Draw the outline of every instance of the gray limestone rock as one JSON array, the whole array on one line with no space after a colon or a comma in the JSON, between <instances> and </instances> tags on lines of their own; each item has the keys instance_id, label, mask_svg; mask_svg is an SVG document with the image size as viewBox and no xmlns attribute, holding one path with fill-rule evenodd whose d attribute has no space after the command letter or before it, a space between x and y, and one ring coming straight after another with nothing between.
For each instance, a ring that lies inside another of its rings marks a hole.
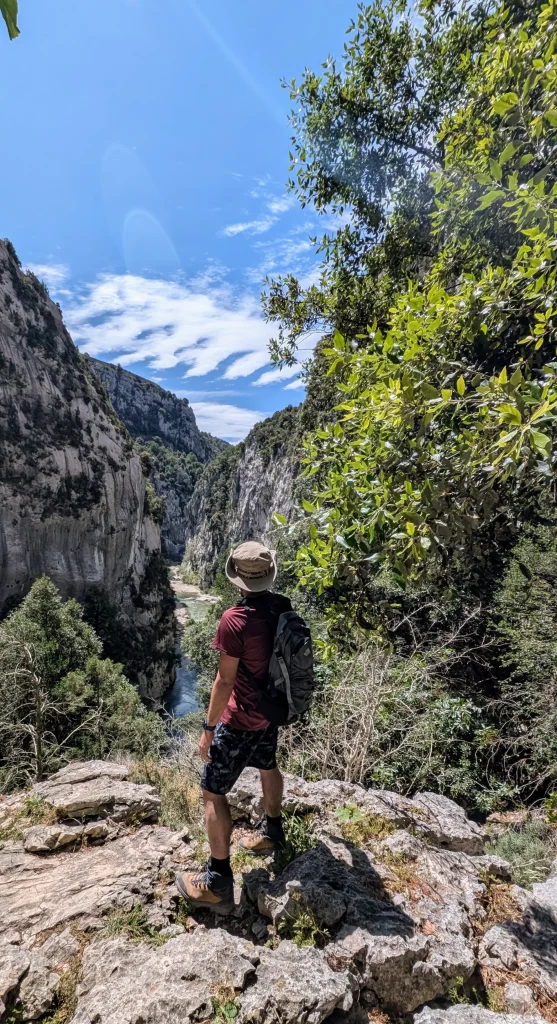
<instances>
[{"instance_id":1,"label":"gray limestone rock","mask_svg":"<svg viewBox=\"0 0 557 1024\"><path fill-rule=\"evenodd\" d=\"M557 877L554 876L549 878L546 882L540 883L535 883L532 888L535 901L545 908L545 909L553 914L557 922Z\"/></svg>"},{"instance_id":2,"label":"gray limestone rock","mask_svg":"<svg viewBox=\"0 0 557 1024\"><path fill-rule=\"evenodd\" d=\"M45 959L49 967L54 970L68 963L69 960L79 952L79 943L68 927L63 931L52 934L40 947L40 952Z\"/></svg>"},{"instance_id":3,"label":"gray limestone rock","mask_svg":"<svg viewBox=\"0 0 557 1024\"><path fill-rule=\"evenodd\" d=\"M22 1021L35 1020L42 1016L50 1007L60 986L60 976L51 970L46 959L40 950L32 950L31 955L30 966L20 985L19 994L21 1001Z\"/></svg>"},{"instance_id":4,"label":"gray limestone rock","mask_svg":"<svg viewBox=\"0 0 557 1024\"><path fill-rule=\"evenodd\" d=\"M458 1005L445 1010L439 1010L427 1008L414 1017L414 1024L519 1024L515 1015L501 1014L487 1010L481 1007ZM539 1016L527 1016L520 1019L522 1024L546 1024Z\"/></svg>"},{"instance_id":5,"label":"gray limestone rock","mask_svg":"<svg viewBox=\"0 0 557 1024\"><path fill-rule=\"evenodd\" d=\"M28 969L30 964L31 958L29 951L18 946L1 943L0 948L0 1018L4 1012L8 998L19 985L20 980Z\"/></svg>"},{"instance_id":6,"label":"gray limestone rock","mask_svg":"<svg viewBox=\"0 0 557 1024\"><path fill-rule=\"evenodd\" d=\"M291 942L282 942L276 951L260 948L256 980L241 998L240 1024L266 1024L271 1021L279 1021L283 1024L297 1024L302 1021L311 1024L319 1024L337 1008L347 1011L351 1008L353 1000L352 989L356 984L347 972L332 970L321 952L311 947L299 949Z\"/></svg>"},{"instance_id":7,"label":"gray limestone rock","mask_svg":"<svg viewBox=\"0 0 557 1024\"><path fill-rule=\"evenodd\" d=\"M525 985L514 982L510 982L505 985L504 992L506 1010L512 1014L524 1015L530 1013L535 1013L536 1007L534 997L531 988Z\"/></svg>"},{"instance_id":8,"label":"gray limestone rock","mask_svg":"<svg viewBox=\"0 0 557 1024\"><path fill-rule=\"evenodd\" d=\"M34 792L57 812L58 817L80 819L93 817L110 818L116 821L156 820L161 802L154 786L136 784L127 780L128 769L123 766L110 766L105 762L91 762L68 766L45 781L35 785Z\"/></svg>"},{"instance_id":9,"label":"gray limestone rock","mask_svg":"<svg viewBox=\"0 0 557 1024\"><path fill-rule=\"evenodd\" d=\"M7 844L0 852L0 940L5 933L10 934L16 929L25 941L57 926L77 920L89 920L94 926L103 913L116 906L128 910L150 898L162 866L169 855L179 856L184 847L178 835L167 828L144 825L132 835L125 835L108 844L69 852L64 850L50 857L40 857L26 852L20 843Z\"/></svg>"},{"instance_id":10,"label":"gray limestone rock","mask_svg":"<svg viewBox=\"0 0 557 1024\"><path fill-rule=\"evenodd\" d=\"M469 820L461 807L447 798L427 793L419 794L411 800L388 791L368 790L355 784L331 780L309 782L293 776L285 775L284 810L303 812L316 810L322 813L333 810L347 803L353 803L375 815L382 817L400 828L411 828L415 834L444 849L472 854L483 854L487 834L476 823ZM263 804L259 774L256 769L246 769L229 795L233 816L237 818L247 817L253 821L258 820L263 812Z\"/></svg>"},{"instance_id":11,"label":"gray limestone rock","mask_svg":"<svg viewBox=\"0 0 557 1024\"><path fill-rule=\"evenodd\" d=\"M484 889L472 856L437 849L408 834L399 832L377 846L376 856L336 837L324 836L317 846L295 859L273 883L264 872L254 872L247 886L248 895L257 900L259 911L276 923L295 918L302 910L309 909L321 927L339 928L334 941L324 951L330 965L358 971L362 987L373 994L380 1005L404 1013L447 992L459 978L468 978L476 968L469 918L481 915L480 897ZM404 878L409 880L409 891L389 894L389 883L400 882L395 870L400 863L404 869Z\"/></svg>"},{"instance_id":12,"label":"gray limestone rock","mask_svg":"<svg viewBox=\"0 0 557 1024\"><path fill-rule=\"evenodd\" d=\"M478 956L481 967L490 967L511 975L519 975L521 981L528 984L534 992L541 991L553 999L557 999L557 923L552 913L533 899L530 894L526 894L525 905L522 919L517 921L508 921L493 927L486 933L480 945Z\"/></svg>"},{"instance_id":13,"label":"gray limestone rock","mask_svg":"<svg viewBox=\"0 0 557 1024\"><path fill-rule=\"evenodd\" d=\"M258 957L254 945L218 929L199 928L195 932L170 939L164 946L154 949L142 944L131 944L121 939L95 942L85 951L81 981L78 988L78 1004L73 1024L135 1024L140 1019L164 1024L210 1019L213 1015L212 997L217 997L219 986L241 992L248 978L254 976Z\"/></svg>"}]
</instances>

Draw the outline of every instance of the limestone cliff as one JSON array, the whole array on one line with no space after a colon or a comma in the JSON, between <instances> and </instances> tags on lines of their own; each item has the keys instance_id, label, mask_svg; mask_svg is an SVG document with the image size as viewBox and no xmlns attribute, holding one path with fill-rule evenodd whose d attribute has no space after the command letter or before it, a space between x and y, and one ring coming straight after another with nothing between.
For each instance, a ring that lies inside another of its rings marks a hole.
<instances>
[{"instance_id":1,"label":"limestone cliff","mask_svg":"<svg viewBox=\"0 0 557 1024\"><path fill-rule=\"evenodd\" d=\"M222 453L207 466L196 485L188 507L185 525L185 545L184 566L205 586L210 584L221 567L226 554L233 544L248 539L264 539L273 544L273 513L277 512L289 519L294 506L294 489L300 466L299 433L299 409L289 407L256 425L243 443Z\"/></svg>"},{"instance_id":2,"label":"limestone cliff","mask_svg":"<svg viewBox=\"0 0 557 1024\"><path fill-rule=\"evenodd\" d=\"M161 555L159 527L146 511L146 472L126 430L119 422L101 385L77 350L63 324L61 313L34 275L23 273L11 243L1 242L0 253L0 616L17 604L40 574L47 573L65 597L73 596L88 605L97 626L110 622L109 654L122 653L128 673L146 697L160 697L171 681L173 672L173 634L172 603Z\"/></svg>"},{"instance_id":3,"label":"limestone cliff","mask_svg":"<svg viewBox=\"0 0 557 1024\"><path fill-rule=\"evenodd\" d=\"M222 451L230 447L226 442L198 429L189 401L180 398L156 384L116 365L89 358L89 364L105 386L116 412L142 450L148 454L145 459L156 494L165 498L166 506L161 523L161 535L164 548L169 557L177 559L182 557L184 549L184 522L192 492L205 464Z\"/></svg>"}]
</instances>

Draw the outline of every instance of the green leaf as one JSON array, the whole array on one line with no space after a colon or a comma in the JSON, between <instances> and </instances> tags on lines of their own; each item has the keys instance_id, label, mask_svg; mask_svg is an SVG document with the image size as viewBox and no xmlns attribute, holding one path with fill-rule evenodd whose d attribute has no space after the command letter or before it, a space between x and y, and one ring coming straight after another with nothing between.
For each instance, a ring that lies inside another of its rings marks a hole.
<instances>
[{"instance_id":1,"label":"green leaf","mask_svg":"<svg viewBox=\"0 0 557 1024\"><path fill-rule=\"evenodd\" d=\"M409 536L413 536L415 533L415 525L412 521L407 521L406 524L406 530Z\"/></svg>"},{"instance_id":2,"label":"green leaf","mask_svg":"<svg viewBox=\"0 0 557 1024\"><path fill-rule=\"evenodd\" d=\"M538 453L545 456L549 455L551 451L551 439L548 435L536 430L530 430L530 436L531 444Z\"/></svg>"},{"instance_id":3,"label":"green leaf","mask_svg":"<svg viewBox=\"0 0 557 1024\"><path fill-rule=\"evenodd\" d=\"M500 373L498 378L498 382L503 385L508 383L508 379L507 370L504 366Z\"/></svg>"},{"instance_id":4,"label":"green leaf","mask_svg":"<svg viewBox=\"0 0 557 1024\"><path fill-rule=\"evenodd\" d=\"M302 502L303 509L309 514L316 512L316 506L306 499L304 498Z\"/></svg>"},{"instance_id":5,"label":"green leaf","mask_svg":"<svg viewBox=\"0 0 557 1024\"><path fill-rule=\"evenodd\" d=\"M466 384L463 376L461 375L458 379L456 385L457 391L460 396L464 396L466 389Z\"/></svg>"},{"instance_id":6,"label":"green leaf","mask_svg":"<svg viewBox=\"0 0 557 1024\"><path fill-rule=\"evenodd\" d=\"M549 123L553 127L557 127L557 109L552 108L544 112L544 116Z\"/></svg>"},{"instance_id":7,"label":"green leaf","mask_svg":"<svg viewBox=\"0 0 557 1024\"><path fill-rule=\"evenodd\" d=\"M502 175L502 170L501 165L496 161L490 158L489 164L490 168L490 172L493 178L497 181L501 181Z\"/></svg>"},{"instance_id":8,"label":"green leaf","mask_svg":"<svg viewBox=\"0 0 557 1024\"><path fill-rule=\"evenodd\" d=\"M422 394L425 400L430 400L435 399L439 397L439 394L436 388L426 382L424 382L421 387Z\"/></svg>"},{"instance_id":9,"label":"green leaf","mask_svg":"<svg viewBox=\"0 0 557 1024\"><path fill-rule=\"evenodd\" d=\"M514 155L517 151L520 144L513 141L510 141L503 151L499 159L500 166L504 166Z\"/></svg>"},{"instance_id":10,"label":"green leaf","mask_svg":"<svg viewBox=\"0 0 557 1024\"><path fill-rule=\"evenodd\" d=\"M276 524L280 525L284 525L288 522L285 516L277 512L273 512L272 518Z\"/></svg>"},{"instance_id":11,"label":"green leaf","mask_svg":"<svg viewBox=\"0 0 557 1024\"><path fill-rule=\"evenodd\" d=\"M15 39L20 33L17 25L18 9L18 0L0 0L0 12L4 20L7 27L10 39Z\"/></svg>"},{"instance_id":12,"label":"green leaf","mask_svg":"<svg viewBox=\"0 0 557 1024\"><path fill-rule=\"evenodd\" d=\"M499 199L506 195L505 191L501 189L493 190L482 196L477 208L478 210L482 210L486 209L495 203Z\"/></svg>"}]
</instances>

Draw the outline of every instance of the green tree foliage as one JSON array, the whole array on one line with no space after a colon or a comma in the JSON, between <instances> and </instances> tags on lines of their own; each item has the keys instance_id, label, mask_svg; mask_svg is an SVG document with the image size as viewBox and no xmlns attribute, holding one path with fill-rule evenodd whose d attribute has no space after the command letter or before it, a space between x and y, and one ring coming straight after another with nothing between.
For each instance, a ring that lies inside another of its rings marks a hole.
<instances>
[{"instance_id":1,"label":"green tree foliage","mask_svg":"<svg viewBox=\"0 0 557 1024\"><path fill-rule=\"evenodd\" d=\"M0 13L2 16L6 25L10 39L16 38L20 33L17 25L18 9L18 0L0 0Z\"/></svg>"},{"instance_id":2,"label":"green tree foliage","mask_svg":"<svg viewBox=\"0 0 557 1024\"><path fill-rule=\"evenodd\" d=\"M416 277L394 297L383 329L376 320L363 336L350 341L337 334L326 353L338 386L340 420L314 432L307 442L307 472L318 476L314 501L304 504L311 521L311 541L299 554L301 580L317 589L336 587L350 592L349 607L363 606L377 570L387 564L400 584L426 566L445 564L456 555L470 562L483 559L496 531L502 535L546 489L553 472L554 409L557 404L554 309L556 280L556 213L555 149L557 137L555 34L550 30L555 8L552 2L517 24L506 7L500 8L487 23L484 48L468 71L468 100L445 119L440 133L445 153L444 169L432 175L437 209L432 226L439 252L424 278Z\"/></svg>"},{"instance_id":3,"label":"green tree foliage","mask_svg":"<svg viewBox=\"0 0 557 1024\"><path fill-rule=\"evenodd\" d=\"M278 324L278 337L271 347L276 359L292 363L297 342L309 329L338 330L350 338L367 329L371 314L381 322L388 312L393 294L408 278L424 272L437 251L429 215L434 208L434 192L430 172L443 166L445 143L438 133L444 117L464 97L468 70L481 44L484 9L482 3L469 5L421 3L417 20L413 5L399 0L376 1L370 5L360 5L357 19L351 25L340 63L329 57L319 75L307 69L299 83L292 81L289 93L293 101L291 169L297 173L288 185L304 207L312 204L320 214L336 213L347 221L337 233L323 236L318 249L324 256L320 283L305 289L292 275L269 282L263 305L268 318Z\"/></svg>"},{"instance_id":4,"label":"green tree foliage","mask_svg":"<svg viewBox=\"0 0 557 1024\"><path fill-rule=\"evenodd\" d=\"M101 657L102 646L92 627L84 621L81 607L74 599L64 602L53 583L44 575L36 581L24 601L0 626L0 786L7 788L30 779L37 779L74 757L85 756L103 757L112 751L126 750L142 755L158 751L164 742L163 726L159 719L145 710L136 691L123 675L121 666Z\"/></svg>"},{"instance_id":5,"label":"green tree foliage","mask_svg":"<svg viewBox=\"0 0 557 1024\"><path fill-rule=\"evenodd\" d=\"M556 787L557 773L557 536L554 522L529 531L516 547L494 605L494 618L504 676L500 689L499 713L501 728L499 739L503 752L515 778L525 792Z\"/></svg>"}]
</instances>

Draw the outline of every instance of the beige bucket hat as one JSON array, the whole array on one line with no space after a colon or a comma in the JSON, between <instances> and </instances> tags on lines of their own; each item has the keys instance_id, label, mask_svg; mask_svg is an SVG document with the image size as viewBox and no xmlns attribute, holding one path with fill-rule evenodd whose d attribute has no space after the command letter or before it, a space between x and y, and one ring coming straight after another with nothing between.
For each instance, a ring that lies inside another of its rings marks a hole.
<instances>
[{"instance_id":1,"label":"beige bucket hat","mask_svg":"<svg viewBox=\"0 0 557 1024\"><path fill-rule=\"evenodd\" d=\"M225 573L230 582L239 588L253 593L262 592L271 586L277 576L276 554L261 542L249 541L241 544L231 552L226 562Z\"/></svg>"}]
</instances>

